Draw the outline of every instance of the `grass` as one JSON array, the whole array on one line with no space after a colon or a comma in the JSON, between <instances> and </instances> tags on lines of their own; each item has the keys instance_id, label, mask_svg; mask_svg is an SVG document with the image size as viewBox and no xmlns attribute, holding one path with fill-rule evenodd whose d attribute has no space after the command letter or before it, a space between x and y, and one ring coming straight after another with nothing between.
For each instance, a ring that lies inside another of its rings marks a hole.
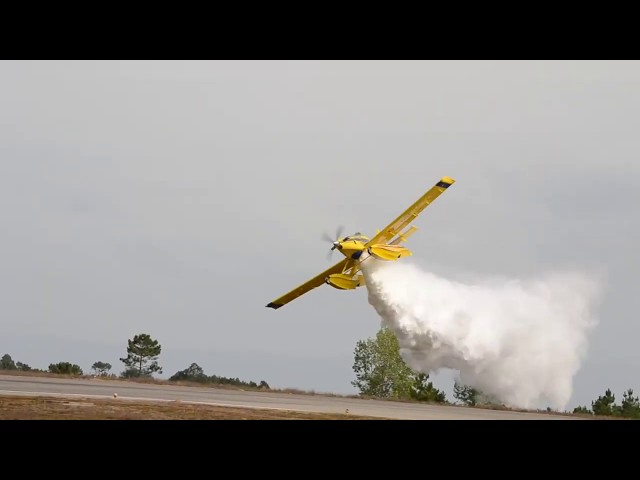
<instances>
[{"instance_id":1,"label":"grass","mask_svg":"<svg viewBox=\"0 0 640 480\"><path fill-rule=\"evenodd\" d=\"M63 378L79 380L123 381L135 383L159 385L186 386L246 391L262 391L276 393L285 393L303 395L317 395L330 397L351 398L363 398L356 394L341 394L326 392L307 391L294 388L274 388L254 387L247 385L238 385L207 382L201 382L181 380L176 381L152 377L134 378L124 378L114 375L97 376L84 374L83 375L60 374L41 371L0 370L0 375L8 375L34 377Z\"/></svg>"},{"instance_id":2,"label":"grass","mask_svg":"<svg viewBox=\"0 0 640 480\"><path fill-rule=\"evenodd\" d=\"M0 396L0 420L365 420L382 419L377 417L358 416L347 414L333 414L264 409L241 408L183 403L178 401L164 403L131 401L114 399L75 399L52 397Z\"/></svg>"}]
</instances>

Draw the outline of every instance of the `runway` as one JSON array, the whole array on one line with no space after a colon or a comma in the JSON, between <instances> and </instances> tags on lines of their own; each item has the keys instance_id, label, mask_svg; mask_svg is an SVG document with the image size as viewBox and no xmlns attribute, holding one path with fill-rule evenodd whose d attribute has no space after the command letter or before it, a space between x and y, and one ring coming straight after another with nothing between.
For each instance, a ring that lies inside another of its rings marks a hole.
<instances>
[{"instance_id":1,"label":"runway","mask_svg":"<svg viewBox=\"0 0 640 480\"><path fill-rule=\"evenodd\" d=\"M368 400L312 395L231 390L217 388L146 384L114 380L88 379L74 379L26 376L0 375L0 395L51 396L90 398L112 398L115 392L120 400L156 401L163 402L179 400L183 402L247 408L264 408L310 412L345 413L347 409L350 414L408 420L572 420L579 418L557 415L505 411L453 406L428 405L377 400Z\"/></svg>"}]
</instances>

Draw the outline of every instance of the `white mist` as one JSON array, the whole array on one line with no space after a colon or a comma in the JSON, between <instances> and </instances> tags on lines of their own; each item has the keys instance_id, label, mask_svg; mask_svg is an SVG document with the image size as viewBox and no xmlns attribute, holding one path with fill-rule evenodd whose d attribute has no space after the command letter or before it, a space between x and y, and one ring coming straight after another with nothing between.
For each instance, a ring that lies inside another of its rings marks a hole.
<instances>
[{"instance_id":1,"label":"white mist","mask_svg":"<svg viewBox=\"0 0 640 480\"><path fill-rule=\"evenodd\" d=\"M370 257L361 265L367 282L369 302L382 318L382 326L392 329L399 339L402 356L412 369L429 373L445 368L459 370L462 383L473 386L509 405L518 408L539 408L544 405L559 410L564 410L571 397L573 378L586 354L589 334L597 323L593 313L598 294L598 284L582 274L559 274L533 280L484 280L473 284L449 280L424 271L406 262L386 262Z\"/></svg>"}]
</instances>

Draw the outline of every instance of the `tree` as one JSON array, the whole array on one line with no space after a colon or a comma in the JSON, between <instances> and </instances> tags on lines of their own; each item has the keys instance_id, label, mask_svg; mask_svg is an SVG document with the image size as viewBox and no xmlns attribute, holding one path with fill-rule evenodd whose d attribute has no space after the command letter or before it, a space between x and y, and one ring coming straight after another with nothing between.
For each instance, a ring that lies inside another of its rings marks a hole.
<instances>
[{"instance_id":1,"label":"tree","mask_svg":"<svg viewBox=\"0 0 640 480\"><path fill-rule=\"evenodd\" d=\"M621 406L616 409L622 417L640 419L640 401L638 396L633 396L633 389L629 389L623 393L623 399L621 403Z\"/></svg>"},{"instance_id":2,"label":"tree","mask_svg":"<svg viewBox=\"0 0 640 480\"><path fill-rule=\"evenodd\" d=\"M610 389L607 389L604 396L599 396L598 399L592 402L592 410L595 415L599 415L610 416L614 415L615 400L615 396Z\"/></svg>"},{"instance_id":3,"label":"tree","mask_svg":"<svg viewBox=\"0 0 640 480\"><path fill-rule=\"evenodd\" d=\"M414 373L413 378L413 382L411 386L411 398L421 401L442 403L446 403L446 396L444 392L439 390L433 386L432 382L428 381L430 375L420 372L422 373Z\"/></svg>"},{"instance_id":4,"label":"tree","mask_svg":"<svg viewBox=\"0 0 640 480\"><path fill-rule=\"evenodd\" d=\"M141 333L128 340L127 354L127 358L120 358L127 368L122 375L125 377L149 377L156 373L162 373L162 369L158 364L157 359L161 352L161 346L156 339L152 339L149 334Z\"/></svg>"},{"instance_id":5,"label":"tree","mask_svg":"<svg viewBox=\"0 0 640 480\"><path fill-rule=\"evenodd\" d=\"M97 375L102 376L106 376L111 369L112 365L108 363L100 361L98 361L93 364L91 368L95 373Z\"/></svg>"},{"instance_id":6,"label":"tree","mask_svg":"<svg viewBox=\"0 0 640 480\"><path fill-rule=\"evenodd\" d=\"M1 357L0 362L0 370L14 370L16 369L16 365L13 360L9 354L5 354Z\"/></svg>"},{"instance_id":7,"label":"tree","mask_svg":"<svg viewBox=\"0 0 640 480\"><path fill-rule=\"evenodd\" d=\"M481 393L479 390L473 387L459 383L455 380L454 387L454 397L459 401L469 406L474 406L478 404Z\"/></svg>"},{"instance_id":8,"label":"tree","mask_svg":"<svg viewBox=\"0 0 640 480\"><path fill-rule=\"evenodd\" d=\"M55 364L50 364L48 368L50 373L59 374L82 375L83 372L80 366L76 364L72 364L69 362L59 362Z\"/></svg>"},{"instance_id":9,"label":"tree","mask_svg":"<svg viewBox=\"0 0 640 480\"><path fill-rule=\"evenodd\" d=\"M585 406L577 406L579 407L575 407L573 411L574 414L592 414L591 410L589 409Z\"/></svg>"},{"instance_id":10,"label":"tree","mask_svg":"<svg viewBox=\"0 0 640 480\"><path fill-rule=\"evenodd\" d=\"M392 330L382 327L377 333L375 337L357 342L355 351L353 368L357 379L351 382L364 395L386 398L390 397L442 403L447 402L445 393L435 388L426 373L415 371L406 364L400 353L399 341Z\"/></svg>"},{"instance_id":11,"label":"tree","mask_svg":"<svg viewBox=\"0 0 640 480\"><path fill-rule=\"evenodd\" d=\"M172 381L177 381L181 380L201 382L203 383L208 381L209 379L204 373L203 369L196 363L192 363L187 369L179 371L168 379Z\"/></svg>"},{"instance_id":12,"label":"tree","mask_svg":"<svg viewBox=\"0 0 640 480\"><path fill-rule=\"evenodd\" d=\"M392 331L386 328L382 328L377 333L375 339L369 339L358 341L355 350L353 369L357 380L351 381L352 385L359 389L361 394L378 397L410 397L413 376L413 372L406 364L400 355L398 339Z\"/></svg>"},{"instance_id":13,"label":"tree","mask_svg":"<svg viewBox=\"0 0 640 480\"><path fill-rule=\"evenodd\" d=\"M17 362L16 363L16 368L21 371L30 371L33 369L27 364L25 364L19 361Z\"/></svg>"}]
</instances>

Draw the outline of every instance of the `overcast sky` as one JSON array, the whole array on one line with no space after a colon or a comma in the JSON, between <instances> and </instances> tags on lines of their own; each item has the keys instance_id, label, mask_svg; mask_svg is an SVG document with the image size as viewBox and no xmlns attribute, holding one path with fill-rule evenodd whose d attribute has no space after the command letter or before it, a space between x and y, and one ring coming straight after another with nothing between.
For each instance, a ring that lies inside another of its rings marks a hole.
<instances>
[{"instance_id":1,"label":"overcast sky","mask_svg":"<svg viewBox=\"0 0 640 480\"><path fill-rule=\"evenodd\" d=\"M412 262L443 276L498 275L521 277L568 269L592 272L606 278L599 325L591 336L588 356L575 380L572 405L587 404L610 387L619 399L628 387L640 391L637 374L640 364L637 281L640 185L640 63L593 61L165 61L4 62L0 62L0 305L0 352L39 369L61 360L80 364L87 372L94 361L109 361L119 374L128 338L144 331L160 341L165 378L195 361L208 373L266 382L274 386L353 394L353 352L357 341L375 335L381 321L367 302L366 289L344 292L323 286L276 311L264 305L339 260L338 253L329 262L323 232L333 235L337 225L372 235L446 174L457 182L416 221L419 230L410 240Z\"/></svg>"}]
</instances>

